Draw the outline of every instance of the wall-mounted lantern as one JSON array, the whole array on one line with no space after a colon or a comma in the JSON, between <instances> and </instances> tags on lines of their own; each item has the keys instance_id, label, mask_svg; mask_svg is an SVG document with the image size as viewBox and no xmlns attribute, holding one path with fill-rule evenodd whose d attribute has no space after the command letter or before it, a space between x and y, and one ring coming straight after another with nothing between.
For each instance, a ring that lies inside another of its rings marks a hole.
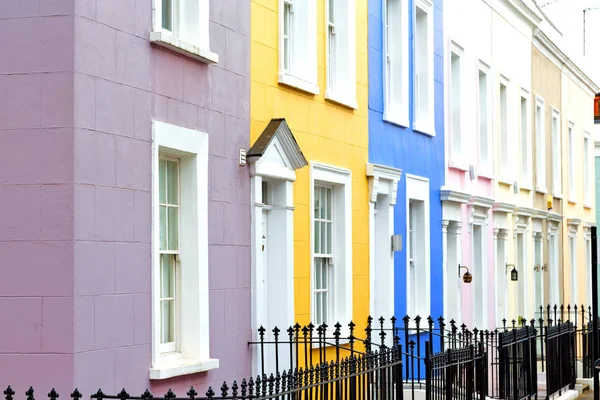
<instances>
[{"instance_id":1,"label":"wall-mounted lantern","mask_svg":"<svg viewBox=\"0 0 600 400\"><path fill-rule=\"evenodd\" d=\"M518 281L518 271L516 270L516 266L513 264L508 264L507 262L505 269L505 274L508 270L508 267L511 266L514 268L511 271L511 281Z\"/></svg>"},{"instance_id":2,"label":"wall-mounted lantern","mask_svg":"<svg viewBox=\"0 0 600 400\"><path fill-rule=\"evenodd\" d=\"M469 271L468 267L459 265L458 263L458 275L460 278L460 270L464 268L466 271L463 276L463 282L466 283L471 283L472 281L472 275Z\"/></svg>"}]
</instances>

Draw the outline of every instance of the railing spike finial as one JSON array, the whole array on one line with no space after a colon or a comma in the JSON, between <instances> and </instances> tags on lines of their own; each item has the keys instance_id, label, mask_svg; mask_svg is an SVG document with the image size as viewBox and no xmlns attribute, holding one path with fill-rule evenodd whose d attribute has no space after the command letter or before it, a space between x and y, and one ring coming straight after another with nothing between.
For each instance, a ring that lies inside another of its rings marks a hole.
<instances>
[{"instance_id":1,"label":"railing spike finial","mask_svg":"<svg viewBox=\"0 0 600 400\"><path fill-rule=\"evenodd\" d=\"M188 390L186 394L191 399L189 400L194 400L198 394L198 393L192 385L189 390Z\"/></svg>"},{"instance_id":2,"label":"railing spike finial","mask_svg":"<svg viewBox=\"0 0 600 400\"><path fill-rule=\"evenodd\" d=\"M10 385L9 385L6 390L4 390L3 394L5 395L5 399L8 400L13 400L13 396L15 395L15 391L12 389Z\"/></svg>"},{"instance_id":3,"label":"railing spike finial","mask_svg":"<svg viewBox=\"0 0 600 400\"><path fill-rule=\"evenodd\" d=\"M59 396L60 395L56 392L55 388L51 388L53 389L48 393L48 398L51 400L56 400Z\"/></svg>"},{"instance_id":4,"label":"railing spike finial","mask_svg":"<svg viewBox=\"0 0 600 400\"><path fill-rule=\"evenodd\" d=\"M150 389L146 389L142 394L140 397L144 400L151 400L153 399L153 395L152 394L149 390ZM192 387L190 390L191 390L194 388ZM189 397L192 399L193 399L193 397ZM188 392L189 394L189 391Z\"/></svg>"},{"instance_id":5,"label":"railing spike finial","mask_svg":"<svg viewBox=\"0 0 600 400\"><path fill-rule=\"evenodd\" d=\"M83 396L80 391L76 388L75 389L70 395L70 397L74 400L80 400Z\"/></svg>"},{"instance_id":6,"label":"railing spike finial","mask_svg":"<svg viewBox=\"0 0 600 400\"><path fill-rule=\"evenodd\" d=\"M220 388L221 392L221 396L224 398L227 397L229 388L226 382L227 381L224 381Z\"/></svg>"},{"instance_id":7,"label":"railing spike finial","mask_svg":"<svg viewBox=\"0 0 600 400\"><path fill-rule=\"evenodd\" d=\"M129 395L123 387L122 390L118 393L117 398L119 398L121 400L127 400L129 397Z\"/></svg>"},{"instance_id":8,"label":"railing spike finial","mask_svg":"<svg viewBox=\"0 0 600 400\"><path fill-rule=\"evenodd\" d=\"M212 387L209 386L208 391L207 389L206 395L207 399L214 399L215 393L212 388Z\"/></svg>"},{"instance_id":9,"label":"railing spike finial","mask_svg":"<svg viewBox=\"0 0 600 400\"><path fill-rule=\"evenodd\" d=\"M32 386L30 386L30 387L25 393L27 397L27 400L34 400L34 390Z\"/></svg>"},{"instance_id":10,"label":"railing spike finial","mask_svg":"<svg viewBox=\"0 0 600 400\"><path fill-rule=\"evenodd\" d=\"M167 392L164 396L165 400L166 398L167 400L176 398L176 394L170 389L169 388Z\"/></svg>"}]
</instances>

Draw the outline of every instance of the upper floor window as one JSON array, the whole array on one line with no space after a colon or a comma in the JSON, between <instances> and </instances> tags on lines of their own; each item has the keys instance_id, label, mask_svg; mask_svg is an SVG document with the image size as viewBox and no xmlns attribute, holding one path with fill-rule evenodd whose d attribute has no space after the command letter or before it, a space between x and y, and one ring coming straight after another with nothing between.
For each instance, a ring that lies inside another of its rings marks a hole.
<instances>
[{"instance_id":1,"label":"upper floor window","mask_svg":"<svg viewBox=\"0 0 600 400\"><path fill-rule=\"evenodd\" d=\"M434 10L433 5L429 0L417 0L415 5L414 58L414 112L415 120L413 129L417 131L432 135L435 135L434 114L434 75L433 60L434 56L433 41L433 14Z\"/></svg>"},{"instance_id":2,"label":"upper floor window","mask_svg":"<svg viewBox=\"0 0 600 400\"><path fill-rule=\"evenodd\" d=\"M462 108L463 104L462 97L462 62L461 57L462 51L454 46L451 52L450 65L450 77L451 127L451 153L453 161L459 161L462 154L463 139L462 130Z\"/></svg>"},{"instance_id":3,"label":"upper floor window","mask_svg":"<svg viewBox=\"0 0 600 400\"><path fill-rule=\"evenodd\" d=\"M562 165L561 142L560 113L554 109L552 113L552 166L553 196L560 196L562 192L562 180L561 171Z\"/></svg>"},{"instance_id":4,"label":"upper floor window","mask_svg":"<svg viewBox=\"0 0 600 400\"><path fill-rule=\"evenodd\" d=\"M326 11L326 52L327 90L325 95L326 99L357 109L356 92L356 9L355 0L327 0Z\"/></svg>"},{"instance_id":5,"label":"upper floor window","mask_svg":"<svg viewBox=\"0 0 600 400\"><path fill-rule=\"evenodd\" d=\"M408 17L408 0L385 0L384 17L385 24L384 29L384 45L385 96L384 119L390 122L403 126L408 126L409 122L408 107L409 90L408 89Z\"/></svg>"},{"instance_id":6,"label":"upper floor window","mask_svg":"<svg viewBox=\"0 0 600 400\"><path fill-rule=\"evenodd\" d=\"M572 202L576 202L576 198L575 165L575 159L576 155L575 146L575 134L574 130L575 128L573 123L569 122L568 133L568 176L569 196L568 200Z\"/></svg>"},{"instance_id":7,"label":"upper floor window","mask_svg":"<svg viewBox=\"0 0 600 400\"><path fill-rule=\"evenodd\" d=\"M536 100L535 117L536 153L536 190L542 192L546 192L546 166L545 125L545 105L544 100L538 97Z\"/></svg>"},{"instance_id":8,"label":"upper floor window","mask_svg":"<svg viewBox=\"0 0 600 400\"><path fill-rule=\"evenodd\" d=\"M188 1L184 0L153 0L154 20L153 29L150 35L151 42L168 48L172 50L207 63L218 63L218 55L210 51L209 34L209 0Z\"/></svg>"},{"instance_id":9,"label":"upper floor window","mask_svg":"<svg viewBox=\"0 0 600 400\"><path fill-rule=\"evenodd\" d=\"M529 93L522 89L520 100L520 142L521 158L521 181L526 186L531 186L532 177L531 146L531 137L529 113L530 113L529 102Z\"/></svg>"},{"instance_id":10,"label":"upper floor window","mask_svg":"<svg viewBox=\"0 0 600 400\"><path fill-rule=\"evenodd\" d=\"M583 176L584 198L584 205L590 207L591 207L591 190L593 183L590 178L591 178L590 167L590 151L591 153L590 138L591 136L589 132L584 132L583 149Z\"/></svg>"},{"instance_id":11,"label":"upper floor window","mask_svg":"<svg viewBox=\"0 0 600 400\"><path fill-rule=\"evenodd\" d=\"M317 32L316 0L278 0L279 8L279 71L278 78L281 83L312 94L319 94L317 79Z\"/></svg>"},{"instance_id":12,"label":"upper floor window","mask_svg":"<svg viewBox=\"0 0 600 400\"><path fill-rule=\"evenodd\" d=\"M501 82L499 86L499 130L500 152L500 165L499 165L501 173L506 177L507 170L509 169L509 160L508 151L509 147L508 128L508 103L507 105L508 97L507 93L508 91L507 82Z\"/></svg>"},{"instance_id":13,"label":"upper floor window","mask_svg":"<svg viewBox=\"0 0 600 400\"><path fill-rule=\"evenodd\" d=\"M489 99L488 72L488 68L481 68L480 66L478 80L478 116L479 138L479 160L480 168L485 171L490 172L491 159L490 155L491 135L490 131L491 125L491 109Z\"/></svg>"}]
</instances>

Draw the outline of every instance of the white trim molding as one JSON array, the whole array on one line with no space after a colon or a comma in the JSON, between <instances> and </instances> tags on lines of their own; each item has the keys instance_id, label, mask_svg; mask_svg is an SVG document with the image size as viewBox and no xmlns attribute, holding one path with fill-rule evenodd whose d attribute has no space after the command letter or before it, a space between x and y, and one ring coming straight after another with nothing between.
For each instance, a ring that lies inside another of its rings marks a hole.
<instances>
[{"instance_id":1,"label":"white trim molding","mask_svg":"<svg viewBox=\"0 0 600 400\"><path fill-rule=\"evenodd\" d=\"M153 133L152 154L153 166L152 177L153 181L152 200L153 205L152 226L152 362L149 374L150 379L162 379L219 368L219 360L209 358L209 300L208 219L208 152L209 138L207 133L196 131L153 120ZM159 240L160 236L159 189L159 154L178 158L180 163L181 199L181 229L180 248L182 256L179 262L178 288L180 297L185 299L179 309L177 347L174 353L160 354L160 305L159 294L161 290L160 281L160 261Z\"/></svg>"},{"instance_id":2,"label":"white trim molding","mask_svg":"<svg viewBox=\"0 0 600 400\"><path fill-rule=\"evenodd\" d=\"M370 314L376 319L382 316L394 315L394 287L395 279L394 256L391 246L391 238L395 231L394 224L394 207L396 203L398 183L403 173L400 169L368 163L366 167L366 173L369 183L369 225L370 241L369 245L370 251Z\"/></svg>"},{"instance_id":3,"label":"white trim molding","mask_svg":"<svg viewBox=\"0 0 600 400\"><path fill-rule=\"evenodd\" d=\"M353 289L352 238L352 174L351 170L318 162L309 161L310 175L310 238L311 310L311 320L315 321L315 312L313 296L315 286L314 277L315 262L314 227L314 189L316 183L331 185L333 190L334 204L333 216L334 220L332 229L334 253L332 261L334 269L332 287L333 314L327 323L331 329L336 322L352 320ZM346 336L347 328L345 325L342 329L342 336Z\"/></svg>"}]
</instances>

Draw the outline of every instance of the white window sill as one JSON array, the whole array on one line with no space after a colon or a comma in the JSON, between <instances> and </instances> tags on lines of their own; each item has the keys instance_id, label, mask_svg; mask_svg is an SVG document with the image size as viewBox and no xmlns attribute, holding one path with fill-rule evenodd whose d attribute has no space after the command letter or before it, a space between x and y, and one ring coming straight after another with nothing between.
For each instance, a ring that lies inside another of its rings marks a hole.
<instances>
[{"instance_id":1,"label":"white window sill","mask_svg":"<svg viewBox=\"0 0 600 400\"><path fill-rule=\"evenodd\" d=\"M160 380L202 372L219 368L219 359L194 360L190 359L179 358L177 359L161 361L158 365L150 369L149 374L149 378L152 380Z\"/></svg>"},{"instance_id":2,"label":"white window sill","mask_svg":"<svg viewBox=\"0 0 600 400\"><path fill-rule=\"evenodd\" d=\"M458 161L450 160L448 163L449 168L457 169L458 170L465 171L465 172L469 170L469 166L465 163L460 162Z\"/></svg>"},{"instance_id":3,"label":"white window sill","mask_svg":"<svg viewBox=\"0 0 600 400\"><path fill-rule=\"evenodd\" d=\"M562 199L563 197L562 193L558 192L559 193L553 193L553 197L555 198Z\"/></svg>"},{"instance_id":4,"label":"white window sill","mask_svg":"<svg viewBox=\"0 0 600 400\"><path fill-rule=\"evenodd\" d=\"M531 192L533 189L533 185L530 183L521 183L520 186L520 190L523 190Z\"/></svg>"},{"instance_id":5,"label":"white window sill","mask_svg":"<svg viewBox=\"0 0 600 400\"><path fill-rule=\"evenodd\" d=\"M546 188L542 187L540 187L536 185L536 192L538 193L547 194L548 192L548 190Z\"/></svg>"},{"instance_id":6,"label":"white window sill","mask_svg":"<svg viewBox=\"0 0 600 400\"><path fill-rule=\"evenodd\" d=\"M577 200L575 198L569 197L568 200L569 203L576 204L577 202Z\"/></svg>"},{"instance_id":7,"label":"white window sill","mask_svg":"<svg viewBox=\"0 0 600 400\"><path fill-rule=\"evenodd\" d=\"M507 186L512 186L514 184L514 180L512 180L507 177L500 177L499 179L498 177L498 182L502 184L509 185Z\"/></svg>"},{"instance_id":8,"label":"white window sill","mask_svg":"<svg viewBox=\"0 0 600 400\"><path fill-rule=\"evenodd\" d=\"M317 84L306 81L305 80L284 72L279 72L279 83L299 90L310 94L317 95L319 94L319 88Z\"/></svg>"},{"instance_id":9,"label":"white window sill","mask_svg":"<svg viewBox=\"0 0 600 400\"><path fill-rule=\"evenodd\" d=\"M150 41L155 44L169 49L176 52L208 64L213 64L218 63L219 59L218 54L212 52L208 49L202 48L188 42L178 39L168 32L158 31L152 31L150 34Z\"/></svg>"},{"instance_id":10,"label":"white window sill","mask_svg":"<svg viewBox=\"0 0 600 400\"><path fill-rule=\"evenodd\" d=\"M356 99L351 96L347 97L342 95L338 93L330 92L332 91L327 90L325 94L325 99L334 103L357 110L358 106Z\"/></svg>"},{"instance_id":11,"label":"white window sill","mask_svg":"<svg viewBox=\"0 0 600 400\"><path fill-rule=\"evenodd\" d=\"M585 201L583 207L587 209L592 209L592 205L588 202L590 201L586 201L586 203Z\"/></svg>"},{"instance_id":12,"label":"white window sill","mask_svg":"<svg viewBox=\"0 0 600 400\"><path fill-rule=\"evenodd\" d=\"M388 123L404 128L408 128L410 127L410 123L409 119L407 115L398 115L398 113L394 113L385 111L383 115L383 120Z\"/></svg>"},{"instance_id":13,"label":"white window sill","mask_svg":"<svg viewBox=\"0 0 600 400\"><path fill-rule=\"evenodd\" d=\"M435 136L435 131L434 124L432 123L418 122L414 122L413 125L413 131L433 137Z\"/></svg>"},{"instance_id":14,"label":"white window sill","mask_svg":"<svg viewBox=\"0 0 600 400\"><path fill-rule=\"evenodd\" d=\"M485 170L478 172L478 176L481 177L486 178L484 179L494 180L494 176L492 172L491 172L486 168Z\"/></svg>"}]
</instances>

